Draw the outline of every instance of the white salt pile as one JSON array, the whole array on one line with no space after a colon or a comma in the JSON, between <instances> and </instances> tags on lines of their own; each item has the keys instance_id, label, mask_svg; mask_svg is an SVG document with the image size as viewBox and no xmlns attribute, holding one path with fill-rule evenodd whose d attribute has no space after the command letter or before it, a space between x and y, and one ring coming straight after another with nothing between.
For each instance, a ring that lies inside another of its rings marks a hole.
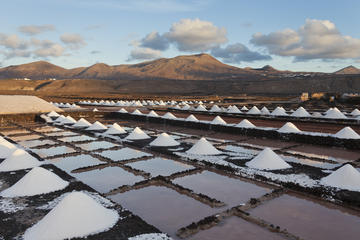
<instances>
[{"instance_id":1,"label":"white salt pile","mask_svg":"<svg viewBox=\"0 0 360 240\"><path fill-rule=\"evenodd\" d=\"M250 161L246 163L247 166L253 168L261 170L273 170L291 168L291 166L287 163L279 156L275 153L269 148L265 148L264 150L260 152L257 156Z\"/></svg>"},{"instance_id":2,"label":"white salt pile","mask_svg":"<svg viewBox=\"0 0 360 240\"><path fill-rule=\"evenodd\" d=\"M54 122L62 123L65 119L66 121L66 117L64 115L60 115L59 117L54 120Z\"/></svg>"},{"instance_id":3,"label":"white salt pile","mask_svg":"<svg viewBox=\"0 0 360 240\"><path fill-rule=\"evenodd\" d=\"M136 127L125 139L131 140L135 140L148 139L151 137L149 136L138 127Z\"/></svg>"},{"instance_id":4,"label":"white salt pile","mask_svg":"<svg viewBox=\"0 0 360 240\"><path fill-rule=\"evenodd\" d=\"M153 146L164 147L177 146L181 144L175 140L169 135L166 133L162 133L153 141L148 145Z\"/></svg>"},{"instance_id":5,"label":"white salt pile","mask_svg":"<svg viewBox=\"0 0 360 240\"><path fill-rule=\"evenodd\" d=\"M143 113L142 113L137 109L136 109L131 113L134 115L143 115Z\"/></svg>"},{"instance_id":6,"label":"white salt pile","mask_svg":"<svg viewBox=\"0 0 360 240\"><path fill-rule=\"evenodd\" d=\"M320 113L318 112L313 112L312 117L316 118L320 118L324 116Z\"/></svg>"},{"instance_id":7,"label":"white salt pile","mask_svg":"<svg viewBox=\"0 0 360 240\"><path fill-rule=\"evenodd\" d=\"M86 129L86 130L93 131L102 130L106 130L107 128L107 127L98 121L95 122L90 126L87 128Z\"/></svg>"},{"instance_id":8,"label":"white salt pile","mask_svg":"<svg viewBox=\"0 0 360 240\"><path fill-rule=\"evenodd\" d=\"M182 109L183 110L190 110L191 106L187 104L185 104Z\"/></svg>"},{"instance_id":9,"label":"white salt pile","mask_svg":"<svg viewBox=\"0 0 360 240\"><path fill-rule=\"evenodd\" d=\"M55 174L48 170L41 167L35 167L30 171L10 188L6 189L0 193L0 196L5 197L33 196L35 195L48 193L66 188L70 182L65 181Z\"/></svg>"},{"instance_id":10,"label":"white salt pile","mask_svg":"<svg viewBox=\"0 0 360 240\"><path fill-rule=\"evenodd\" d=\"M167 119L177 119L176 116L175 117L172 113L168 112L162 116L162 118Z\"/></svg>"},{"instance_id":11,"label":"white salt pile","mask_svg":"<svg viewBox=\"0 0 360 240\"><path fill-rule=\"evenodd\" d=\"M26 231L23 236L24 240L58 240L79 237L80 239L89 235L105 231L113 227L119 219L118 213L114 210L105 208L91 197L84 193L80 192L72 192L67 195L46 215L41 220Z\"/></svg>"},{"instance_id":12,"label":"white salt pile","mask_svg":"<svg viewBox=\"0 0 360 240\"><path fill-rule=\"evenodd\" d=\"M49 117L59 117L60 116L57 112L53 111L52 111L46 115Z\"/></svg>"},{"instance_id":13,"label":"white salt pile","mask_svg":"<svg viewBox=\"0 0 360 240\"><path fill-rule=\"evenodd\" d=\"M280 107L276 107L275 109L271 114L271 115L276 116L286 116L288 115L285 110L284 108Z\"/></svg>"},{"instance_id":14,"label":"white salt pile","mask_svg":"<svg viewBox=\"0 0 360 240\"><path fill-rule=\"evenodd\" d=\"M347 164L328 175L328 176L321 179L320 183L326 186L328 186L355 191L360 191L360 172L353 167L352 165L348 164Z\"/></svg>"},{"instance_id":15,"label":"white salt pile","mask_svg":"<svg viewBox=\"0 0 360 240\"><path fill-rule=\"evenodd\" d=\"M94 107L93 112L98 112L99 111L96 107L95 109Z\"/></svg>"},{"instance_id":16,"label":"white salt pile","mask_svg":"<svg viewBox=\"0 0 360 240\"><path fill-rule=\"evenodd\" d=\"M324 118L335 119L345 119L347 118L341 111L336 108L331 108L333 109L329 109L326 113L324 117Z\"/></svg>"},{"instance_id":17,"label":"white salt pile","mask_svg":"<svg viewBox=\"0 0 360 240\"><path fill-rule=\"evenodd\" d=\"M249 109L245 106L244 106L240 109L243 111L247 111Z\"/></svg>"},{"instance_id":18,"label":"white salt pile","mask_svg":"<svg viewBox=\"0 0 360 240\"><path fill-rule=\"evenodd\" d=\"M221 108L219 108L216 104L214 105L213 105L209 111L212 112L221 112Z\"/></svg>"},{"instance_id":19,"label":"white salt pile","mask_svg":"<svg viewBox=\"0 0 360 240\"><path fill-rule=\"evenodd\" d=\"M242 128L256 128L256 126L252 123L246 119L243 120L239 123L235 126L237 127Z\"/></svg>"},{"instance_id":20,"label":"white salt pile","mask_svg":"<svg viewBox=\"0 0 360 240\"><path fill-rule=\"evenodd\" d=\"M261 114L261 111L255 106L253 106L247 113L247 114L251 114L256 115Z\"/></svg>"},{"instance_id":21,"label":"white salt pile","mask_svg":"<svg viewBox=\"0 0 360 240\"><path fill-rule=\"evenodd\" d=\"M238 113L238 114L242 113L238 108L238 106L237 108L234 104L234 106L229 106L227 110L227 113Z\"/></svg>"},{"instance_id":22,"label":"white salt pile","mask_svg":"<svg viewBox=\"0 0 360 240\"><path fill-rule=\"evenodd\" d=\"M279 129L277 131L281 133L298 133L302 131L298 129L293 123L289 122L288 122L285 124Z\"/></svg>"},{"instance_id":23,"label":"white salt pile","mask_svg":"<svg viewBox=\"0 0 360 240\"><path fill-rule=\"evenodd\" d=\"M296 111L291 114L291 116L296 117L310 117L311 115L307 112L305 108L301 107L299 107Z\"/></svg>"},{"instance_id":24,"label":"white salt pile","mask_svg":"<svg viewBox=\"0 0 360 240\"><path fill-rule=\"evenodd\" d=\"M68 116L63 120L60 122L63 124L75 124L76 122L76 120L70 116Z\"/></svg>"},{"instance_id":25,"label":"white salt pile","mask_svg":"<svg viewBox=\"0 0 360 240\"><path fill-rule=\"evenodd\" d=\"M196 111L200 111L204 112L208 110L202 105L200 105L194 110Z\"/></svg>"},{"instance_id":26,"label":"white salt pile","mask_svg":"<svg viewBox=\"0 0 360 240\"><path fill-rule=\"evenodd\" d=\"M39 161L23 149L16 149L11 155L7 157L4 161L0 163L0 172L12 171L30 168L36 167L41 165L41 162Z\"/></svg>"},{"instance_id":27,"label":"white salt pile","mask_svg":"<svg viewBox=\"0 0 360 240\"><path fill-rule=\"evenodd\" d=\"M186 121L195 122L199 122L199 120L192 114L188 116L185 120Z\"/></svg>"},{"instance_id":28,"label":"white salt pile","mask_svg":"<svg viewBox=\"0 0 360 240\"><path fill-rule=\"evenodd\" d=\"M360 135L353 130L353 129L349 127L346 127L336 133L334 136L335 137L343 139L360 139Z\"/></svg>"},{"instance_id":29,"label":"white salt pile","mask_svg":"<svg viewBox=\"0 0 360 240\"><path fill-rule=\"evenodd\" d=\"M0 138L0 158L6 158L10 156L17 148L15 145L9 142L5 139L1 137Z\"/></svg>"},{"instance_id":30,"label":"white salt pile","mask_svg":"<svg viewBox=\"0 0 360 240\"><path fill-rule=\"evenodd\" d=\"M360 115L360 110L358 109L354 109L351 113L352 116L356 116Z\"/></svg>"},{"instance_id":31,"label":"white salt pile","mask_svg":"<svg viewBox=\"0 0 360 240\"><path fill-rule=\"evenodd\" d=\"M92 125L85 119L83 118L79 119L73 126L73 127L78 128L88 127Z\"/></svg>"},{"instance_id":32,"label":"white salt pile","mask_svg":"<svg viewBox=\"0 0 360 240\"><path fill-rule=\"evenodd\" d=\"M270 115L270 111L264 106L261 110L261 114L264 115Z\"/></svg>"},{"instance_id":33,"label":"white salt pile","mask_svg":"<svg viewBox=\"0 0 360 240\"><path fill-rule=\"evenodd\" d=\"M128 113L128 111L126 109L122 108L117 112L122 113Z\"/></svg>"},{"instance_id":34,"label":"white salt pile","mask_svg":"<svg viewBox=\"0 0 360 240\"><path fill-rule=\"evenodd\" d=\"M216 116L211 122L211 124L216 125L225 125L227 124L220 116Z\"/></svg>"},{"instance_id":35,"label":"white salt pile","mask_svg":"<svg viewBox=\"0 0 360 240\"><path fill-rule=\"evenodd\" d=\"M148 233L146 234L136 235L136 236L128 238L128 240L174 240L170 237L169 237L164 233Z\"/></svg>"},{"instance_id":36,"label":"white salt pile","mask_svg":"<svg viewBox=\"0 0 360 240\"><path fill-rule=\"evenodd\" d=\"M109 127L104 133L105 134L115 135L118 134L125 134L126 132L123 128L116 123L115 123Z\"/></svg>"},{"instance_id":37,"label":"white salt pile","mask_svg":"<svg viewBox=\"0 0 360 240\"><path fill-rule=\"evenodd\" d=\"M44 100L35 96L21 95L0 95L0 114L9 114L32 113L45 113L53 111L59 112L63 112L63 110Z\"/></svg>"},{"instance_id":38,"label":"white salt pile","mask_svg":"<svg viewBox=\"0 0 360 240\"><path fill-rule=\"evenodd\" d=\"M147 116L152 117L159 117L159 116L155 111L151 110L147 115Z\"/></svg>"},{"instance_id":39,"label":"white salt pile","mask_svg":"<svg viewBox=\"0 0 360 240\"><path fill-rule=\"evenodd\" d=\"M203 137L193 145L190 149L186 151L186 153L200 155L216 155L221 154L221 151L217 150L214 146Z\"/></svg>"}]
</instances>

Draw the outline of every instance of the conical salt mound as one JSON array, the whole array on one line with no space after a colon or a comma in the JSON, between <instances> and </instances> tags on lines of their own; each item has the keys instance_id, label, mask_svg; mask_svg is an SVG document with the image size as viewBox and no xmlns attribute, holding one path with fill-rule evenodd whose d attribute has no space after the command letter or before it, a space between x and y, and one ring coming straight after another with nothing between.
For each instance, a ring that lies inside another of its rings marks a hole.
<instances>
[{"instance_id":1,"label":"conical salt mound","mask_svg":"<svg viewBox=\"0 0 360 240\"><path fill-rule=\"evenodd\" d=\"M63 189L68 186L69 183L50 171L41 167L35 167L30 171L22 178L11 187L1 192L0 196L5 197L31 196L48 193L51 192Z\"/></svg>"},{"instance_id":2,"label":"conical salt mound","mask_svg":"<svg viewBox=\"0 0 360 240\"><path fill-rule=\"evenodd\" d=\"M261 110L261 114L264 115L270 115L270 111L264 106Z\"/></svg>"},{"instance_id":3,"label":"conical salt mound","mask_svg":"<svg viewBox=\"0 0 360 240\"><path fill-rule=\"evenodd\" d=\"M346 119L347 117L340 111L336 108L332 108L334 109L329 109L324 117L324 118L335 119Z\"/></svg>"},{"instance_id":4,"label":"conical salt mound","mask_svg":"<svg viewBox=\"0 0 360 240\"><path fill-rule=\"evenodd\" d=\"M358 109L354 109L351 113L352 116L356 116L360 115L360 110Z\"/></svg>"},{"instance_id":5,"label":"conical salt mound","mask_svg":"<svg viewBox=\"0 0 360 240\"><path fill-rule=\"evenodd\" d=\"M142 113L137 109L135 109L132 113L132 114L137 115L143 115L143 113Z\"/></svg>"},{"instance_id":6,"label":"conical salt mound","mask_svg":"<svg viewBox=\"0 0 360 240\"><path fill-rule=\"evenodd\" d=\"M281 107L277 107L271 114L271 115L276 116L284 116L288 115L285 110L285 109Z\"/></svg>"},{"instance_id":7,"label":"conical salt mound","mask_svg":"<svg viewBox=\"0 0 360 240\"><path fill-rule=\"evenodd\" d=\"M17 149L7 158L2 162L0 164L0 172L12 171L30 168L36 167L41 165L41 162L22 149Z\"/></svg>"},{"instance_id":8,"label":"conical salt mound","mask_svg":"<svg viewBox=\"0 0 360 240\"><path fill-rule=\"evenodd\" d=\"M103 130L107 129L107 127L98 121L96 121L96 122L92 124L92 125L85 129L88 130L93 130L91 131L98 130Z\"/></svg>"},{"instance_id":9,"label":"conical salt mound","mask_svg":"<svg viewBox=\"0 0 360 240\"><path fill-rule=\"evenodd\" d=\"M261 111L255 106L253 106L247 113L247 114L251 114L256 115L261 114Z\"/></svg>"},{"instance_id":10,"label":"conical salt mound","mask_svg":"<svg viewBox=\"0 0 360 240\"><path fill-rule=\"evenodd\" d=\"M175 140L170 136L166 133L162 133L153 141L148 145L152 146L167 147L173 146L177 146L181 144Z\"/></svg>"},{"instance_id":11,"label":"conical salt mound","mask_svg":"<svg viewBox=\"0 0 360 240\"><path fill-rule=\"evenodd\" d=\"M122 108L117 112L122 113L128 113L128 111L123 108Z\"/></svg>"},{"instance_id":12,"label":"conical salt mound","mask_svg":"<svg viewBox=\"0 0 360 240\"><path fill-rule=\"evenodd\" d=\"M249 109L245 106L244 105L241 109L241 111L247 111Z\"/></svg>"},{"instance_id":13,"label":"conical salt mound","mask_svg":"<svg viewBox=\"0 0 360 240\"><path fill-rule=\"evenodd\" d=\"M138 127L137 127L125 138L129 140L134 140L149 139L150 137Z\"/></svg>"},{"instance_id":14,"label":"conical salt mound","mask_svg":"<svg viewBox=\"0 0 360 240\"><path fill-rule=\"evenodd\" d=\"M199 120L192 114L188 116L185 120L185 121L194 122L199 122Z\"/></svg>"},{"instance_id":15,"label":"conical salt mound","mask_svg":"<svg viewBox=\"0 0 360 240\"><path fill-rule=\"evenodd\" d=\"M298 133L302 131L298 129L293 123L289 122L288 122L285 124L279 129L277 131L281 133Z\"/></svg>"},{"instance_id":16,"label":"conical salt mound","mask_svg":"<svg viewBox=\"0 0 360 240\"><path fill-rule=\"evenodd\" d=\"M360 191L360 172L354 168L354 167L349 164L346 164L329 175L328 176L321 179L320 183L327 186L330 186L353 191Z\"/></svg>"},{"instance_id":17,"label":"conical salt mound","mask_svg":"<svg viewBox=\"0 0 360 240\"><path fill-rule=\"evenodd\" d=\"M216 125L225 125L227 124L220 116L216 116L211 122L211 124Z\"/></svg>"},{"instance_id":18,"label":"conical salt mound","mask_svg":"<svg viewBox=\"0 0 360 240\"><path fill-rule=\"evenodd\" d=\"M250 161L246 163L247 166L253 168L263 170L273 170L291 168L291 166L287 163L279 156L275 153L269 148L265 148L264 150L260 152L257 156Z\"/></svg>"},{"instance_id":19,"label":"conical salt mound","mask_svg":"<svg viewBox=\"0 0 360 240\"><path fill-rule=\"evenodd\" d=\"M84 193L80 192L72 192L67 195L44 217L37 223L27 230L23 236L23 240L55 240L68 239L77 237L82 238L95 233L106 231L115 225L119 218L118 213L114 210L105 208L91 197Z\"/></svg>"},{"instance_id":20,"label":"conical salt mound","mask_svg":"<svg viewBox=\"0 0 360 240\"><path fill-rule=\"evenodd\" d=\"M242 128L256 128L256 126L252 123L246 119L243 120L239 123L235 126L237 127Z\"/></svg>"},{"instance_id":21,"label":"conical salt mound","mask_svg":"<svg viewBox=\"0 0 360 240\"><path fill-rule=\"evenodd\" d=\"M227 113L243 113L237 108L239 107L233 106L229 106L228 110L227 108Z\"/></svg>"},{"instance_id":22,"label":"conical salt mound","mask_svg":"<svg viewBox=\"0 0 360 240\"><path fill-rule=\"evenodd\" d=\"M62 122L67 118L65 116L61 115L59 117L54 120L54 122Z\"/></svg>"},{"instance_id":23,"label":"conical salt mound","mask_svg":"<svg viewBox=\"0 0 360 240\"><path fill-rule=\"evenodd\" d=\"M314 112L312 115L312 117L317 118L323 117L321 113L318 112Z\"/></svg>"},{"instance_id":24,"label":"conical salt mound","mask_svg":"<svg viewBox=\"0 0 360 240\"><path fill-rule=\"evenodd\" d=\"M113 135L120 134L125 134L126 132L123 128L116 123L115 123L105 131L104 134L109 134Z\"/></svg>"},{"instance_id":25,"label":"conical salt mound","mask_svg":"<svg viewBox=\"0 0 360 240\"><path fill-rule=\"evenodd\" d=\"M291 116L296 117L308 117L312 116L302 107L299 107L296 111L291 114Z\"/></svg>"},{"instance_id":26,"label":"conical salt mound","mask_svg":"<svg viewBox=\"0 0 360 240\"><path fill-rule=\"evenodd\" d=\"M0 158L6 158L12 154L17 148L15 145L2 138L0 142Z\"/></svg>"},{"instance_id":27,"label":"conical salt mound","mask_svg":"<svg viewBox=\"0 0 360 240\"><path fill-rule=\"evenodd\" d=\"M209 111L212 112L221 112L221 108L219 108L216 104L214 105L213 105Z\"/></svg>"},{"instance_id":28,"label":"conical salt mound","mask_svg":"<svg viewBox=\"0 0 360 240\"><path fill-rule=\"evenodd\" d=\"M176 116L175 117L172 113L168 112L162 116L162 118L169 119L177 119Z\"/></svg>"},{"instance_id":29,"label":"conical salt mound","mask_svg":"<svg viewBox=\"0 0 360 240\"><path fill-rule=\"evenodd\" d=\"M73 126L73 127L78 128L88 127L91 126L91 122L90 124L86 119L82 118L78 120Z\"/></svg>"},{"instance_id":30,"label":"conical salt mound","mask_svg":"<svg viewBox=\"0 0 360 240\"><path fill-rule=\"evenodd\" d=\"M187 149L186 153L200 155L216 155L221 154L221 151L217 150L214 146L203 137L197 142L188 150Z\"/></svg>"},{"instance_id":31,"label":"conical salt mound","mask_svg":"<svg viewBox=\"0 0 360 240\"><path fill-rule=\"evenodd\" d=\"M155 111L151 110L147 115L147 116L152 117L159 117L159 116Z\"/></svg>"},{"instance_id":32,"label":"conical salt mound","mask_svg":"<svg viewBox=\"0 0 360 240\"><path fill-rule=\"evenodd\" d=\"M349 127L346 127L336 133L334 136L335 137L345 139L360 139L360 135L353 130L353 129Z\"/></svg>"},{"instance_id":33,"label":"conical salt mound","mask_svg":"<svg viewBox=\"0 0 360 240\"><path fill-rule=\"evenodd\" d=\"M76 122L76 120L70 116L68 116L63 120L60 122L63 124L75 124Z\"/></svg>"},{"instance_id":34,"label":"conical salt mound","mask_svg":"<svg viewBox=\"0 0 360 240\"><path fill-rule=\"evenodd\" d=\"M98 112L99 111L96 107L95 109L94 107L93 112Z\"/></svg>"},{"instance_id":35,"label":"conical salt mound","mask_svg":"<svg viewBox=\"0 0 360 240\"><path fill-rule=\"evenodd\" d=\"M199 105L195 110L196 111L207 111L207 110L203 105Z\"/></svg>"},{"instance_id":36,"label":"conical salt mound","mask_svg":"<svg viewBox=\"0 0 360 240\"><path fill-rule=\"evenodd\" d=\"M191 106L187 104L183 106L182 110L188 110L192 107Z\"/></svg>"},{"instance_id":37,"label":"conical salt mound","mask_svg":"<svg viewBox=\"0 0 360 240\"><path fill-rule=\"evenodd\" d=\"M60 115L54 111L52 111L46 115L49 117L59 117Z\"/></svg>"}]
</instances>

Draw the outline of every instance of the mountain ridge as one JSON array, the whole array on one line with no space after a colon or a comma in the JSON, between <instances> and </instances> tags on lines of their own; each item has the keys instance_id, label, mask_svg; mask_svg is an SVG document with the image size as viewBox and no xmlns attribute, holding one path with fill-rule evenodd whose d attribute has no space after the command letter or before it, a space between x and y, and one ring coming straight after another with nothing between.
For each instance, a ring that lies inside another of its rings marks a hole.
<instances>
[{"instance_id":1,"label":"mountain ridge","mask_svg":"<svg viewBox=\"0 0 360 240\"><path fill-rule=\"evenodd\" d=\"M261 68L240 68L222 63L211 55L202 53L194 55L183 55L172 58L164 58L133 64L110 65L103 63L97 63L87 67L81 67L69 69L64 68L45 61L39 61L18 65L14 65L2 68L0 68L0 79L23 78L38 79L38 80L51 78L62 79L76 79L74 78L84 79L113 80L120 79L153 79L157 78L161 79L184 80L215 80L224 79L245 78L252 75L257 76L263 74L267 74L290 73L290 71L280 71L268 65Z\"/></svg>"},{"instance_id":2,"label":"mountain ridge","mask_svg":"<svg viewBox=\"0 0 360 240\"><path fill-rule=\"evenodd\" d=\"M334 72L334 74L360 74L360 69L353 66L354 65L349 65L351 66L348 66L339 70Z\"/></svg>"}]
</instances>

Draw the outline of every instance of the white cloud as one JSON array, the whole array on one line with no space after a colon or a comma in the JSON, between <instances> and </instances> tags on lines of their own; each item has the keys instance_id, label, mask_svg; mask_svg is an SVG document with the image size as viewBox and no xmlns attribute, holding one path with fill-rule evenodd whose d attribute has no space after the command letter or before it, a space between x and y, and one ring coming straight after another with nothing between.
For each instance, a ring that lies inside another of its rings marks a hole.
<instances>
[{"instance_id":1,"label":"white cloud","mask_svg":"<svg viewBox=\"0 0 360 240\"><path fill-rule=\"evenodd\" d=\"M175 44L180 51L192 52L197 51L206 51L218 46L222 44L227 42L227 32L225 28L215 26L212 22L204 21L197 19L183 19L178 22L172 24L171 30L163 35L170 41Z\"/></svg>"},{"instance_id":2,"label":"white cloud","mask_svg":"<svg viewBox=\"0 0 360 240\"><path fill-rule=\"evenodd\" d=\"M9 49L25 49L28 47L28 43L24 40L20 39L16 34L8 35L0 33L0 46L2 46Z\"/></svg>"},{"instance_id":3,"label":"white cloud","mask_svg":"<svg viewBox=\"0 0 360 240\"><path fill-rule=\"evenodd\" d=\"M62 35L61 34L60 40L70 48L73 49L78 49L86 45L86 43L82 36L78 34L74 34L66 33Z\"/></svg>"},{"instance_id":4,"label":"white cloud","mask_svg":"<svg viewBox=\"0 0 360 240\"><path fill-rule=\"evenodd\" d=\"M23 33L29 35L35 35L43 32L50 31L54 31L56 26L48 24L46 25L24 25L19 27L18 30Z\"/></svg>"},{"instance_id":5,"label":"white cloud","mask_svg":"<svg viewBox=\"0 0 360 240\"><path fill-rule=\"evenodd\" d=\"M154 31L145 36L140 42L141 47L145 47L150 48L157 50L165 50L169 48L169 42L167 38L159 34L158 32Z\"/></svg>"},{"instance_id":6,"label":"white cloud","mask_svg":"<svg viewBox=\"0 0 360 240\"><path fill-rule=\"evenodd\" d=\"M357 39L350 36L342 35L335 25L335 24L327 20L307 19L304 25L299 28L298 30L286 29L282 31L274 32L267 34L257 33L253 35L251 41L254 45L264 47L272 54L283 56L294 56L295 60L322 59L335 59L360 58L360 39Z\"/></svg>"},{"instance_id":7,"label":"white cloud","mask_svg":"<svg viewBox=\"0 0 360 240\"><path fill-rule=\"evenodd\" d=\"M53 42L49 40L40 40L35 38L27 39L29 40L19 38L17 35L12 35L0 34L0 47L3 47L4 50L0 51L0 55L3 55L5 59L9 59L17 57L34 57L39 58L56 57L63 56L66 50L59 44Z\"/></svg>"},{"instance_id":8,"label":"white cloud","mask_svg":"<svg viewBox=\"0 0 360 240\"><path fill-rule=\"evenodd\" d=\"M135 47L131 52L129 57L127 61L138 60L150 60L160 58L162 57L161 51L152 49L151 48Z\"/></svg>"},{"instance_id":9,"label":"white cloud","mask_svg":"<svg viewBox=\"0 0 360 240\"><path fill-rule=\"evenodd\" d=\"M268 55L264 55L258 52L254 51L252 51L249 49L244 45L240 43L234 43L236 44L231 44L223 48L220 47L212 49L211 54L216 57L222 58L224 62L229 63L240 63L244 61L247 62L251 62L261 60L271 60L271 57Z\"/></svg>"},{"instance_id":10,"label":"white cloud","mask_svg":"<svg viewBox=\"0 0 360 240\"><path fill-rule=\"evenodd\" d=\"M54 43L49 44L49 43L37 49L33 52L36 57L46 58L49 57L59 57L63 55L64 53L64 49L60 44Z\"/></svg>"},{"instance_id":11,"label":"white cloud","mask_svg":"<svg viewBox=\"0 0 360 240\"><path fill-rule=\"evenodd\" d=\"M41 40L33 38L31 40L32 45L37 48L33 51L33 52L36 57L46 58L49 57L58 57L63 55L65 51L65 50L60 44L52 42L53 41L47 40Z\"/></svg>"}]
</instances>

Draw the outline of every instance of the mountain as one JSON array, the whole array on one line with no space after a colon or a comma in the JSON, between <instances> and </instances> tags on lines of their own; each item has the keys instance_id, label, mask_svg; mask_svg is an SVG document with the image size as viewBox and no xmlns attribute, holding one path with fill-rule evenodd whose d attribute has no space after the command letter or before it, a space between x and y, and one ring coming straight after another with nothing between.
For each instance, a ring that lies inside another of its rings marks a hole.
<instances>
[{"instance_id":1,"label":"mountain","mask_svg":"<svg viewBox=\"0 0 360 240\"><path fill-rule=\"evenodd\" d=\"M268 65L261 69L239 68L224 64L208 54L191 55L179 56L172 58L165 58L129 65L124 64L111 66L103 63L98 63L88 67L83 67L71 69L66 69L44 61L41 61L25 64L0 68L0 79L23 78L38 79L38 80L51 78L62 79L95 79L102 80L131 79L161 79L184 80L208 80L231 79L241 77L247 77L251 75L257 75L265 73L275 73L279 72Z\"/></svg>"},{"instance_id":2,"label":"mountain","mask_svg":"<svg viewBox=\"0 0 360 240\"><path fill-rule=\"evenodd\" d=\"M360 74L360 69L357 68L351 65L351 66L346 67L335 72L333 73L336 74Z\"/></svg>"},{"instance_id":3,"label":"mountain","mask_svg":"<svg viewBox=\"0 0 360 240\"><path fill-rule=\"evenodd\" d=\"M261 68L240 68L224 64L208 54L197 54L193 55L179 56L172 58L164 58L135 64L109 65L102 63L98 63L91 66L67 69L42 61L19 65L0 68L0 92L13 93L19 92L27 94L37 92L54 95L63 94L85 94L89 93L104 94L150 94L201 95L272 94L299 94L303 92L329 92L333 93L360 92L360 74L343 74L348 72L355 73L354 67L344 69L335 73L302 72L280 71L268 65ZM20 80L27 77L33 81ZM49 78L57 78L54 80Z\"/></svg>"}]
</instances>

